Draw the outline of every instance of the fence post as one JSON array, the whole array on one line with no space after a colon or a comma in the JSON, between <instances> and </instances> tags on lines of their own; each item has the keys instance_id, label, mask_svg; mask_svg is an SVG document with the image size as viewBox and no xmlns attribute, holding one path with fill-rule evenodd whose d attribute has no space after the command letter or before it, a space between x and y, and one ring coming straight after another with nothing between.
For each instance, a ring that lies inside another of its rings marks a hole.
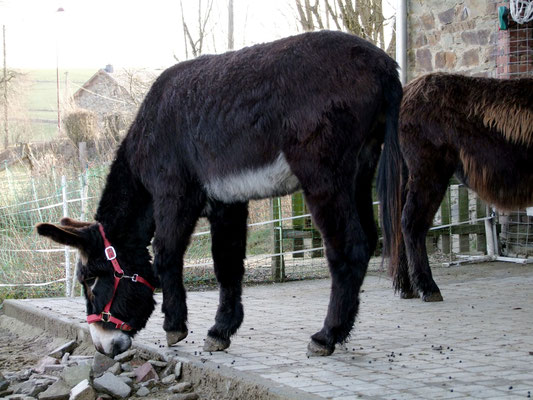
<instances>
[{"instance_id":1,"label":"fence post","mask_svg":"<svg viewBox=\"0 0 533 400\"><path fill-rule=\"evenodd\" d=\"M273 222L273 236L274 244L273 248L275 254L272 258L272 280L275 282L283 282L285 275L285 269L283 253L283 239L282 220L281 222L282 215L281 198L278 197L271 200L272 208L272 219L276 222Z\"/></svg>"},{"instance_id":2,"label":"fence post","mask_svg":"<svg viewBox=\"0 0 533 400\"><path fill-rule=\"evenodd\" d=\"M486 234L487 228L486 224L487 220L484 221L485 229L485 234L480 233L476 235L476 247L478 251L488 254L487 241L488 240ZM477 194L474 194L476 201L476 218L480 219L488 216L487 210L488 210L487 206L484 204ZM477 221L476 224L480 224Z\"/></svg>"},{"instance_id":3,"label":"fence post","mask_svg":"<svg viewBox=\"0 0 533 400\"><path fill-rule=\"evenodd\" d=\"M500 255L499 239L497 229L497 225L496 218L497 214L495 209L493 207L491 210L492 221L491 219L492 234L493 242L494 243L495 255L498 256Z\"/></svg>"},{"instance_id":4,"label":"fence post","mask_svg":"<svg viewBox=\"0 0 533 400\"><path fill-rule=\"evenodd\" d=\"M461 185L458 188L458 212L459 222L469 221L469 205L468 190L465 186ZM467 253L470 251L470 247L469 234L468 233L464 234L459 234L459 253Z\"/></svg>"},{"instance_id":5,"label":"fence post","mask_svg":"<svg viewBox=\"0 0 533 400\"><path fill-rule=\"evenodd\" d=\"M87 197L87 190L88 192L87 183L87 166L88 162L86 142L79 142L79 156L81 175L80 173L81 185L80 189L81 205L80 220L84 222L86 217Z\"/></svg>"},{"instance_id":6,"label":"fence post","mask_svg":"<svg viewBox=\"0 0 533 400\"><path fill-rule=\"evenodd\" d=\"M491 219L487 219L484 221L486 242L487 255L491 256L495 256L496 255L496 251L494 243L495 243L493 235L493 231L492 227L494 219L493 213L492 215L491 213L492 217ZM490 212L489 206L487 206L486 209L486 213L488 216Z\"/></svg>"},{"instance_id":7,"label":"fence post","mask_svg":"<svg viewBox=\"0 0 533 400\"><path fill-rule=\"evenodd\" d=\"M451 223L450 200L450 186L448 188L441 204L441 221L442 225L447 225ZM448 233L441 233L442 252L445 254L450 254L452 249L451 244L451 235Z\"/></svg>"},{"instance_id":8,"label":"fence post","mask_svg":"<svg viewBox=\"0 0 533 400\"><path fill-rule=\"evenodd\" d=\"M305 211L304 199L303 198L303 193L299 192L292 195L291 199L292 203L292 213L293 217L300 216L304 215ZM302 218L292 220L293 228L296 232L303 233L305 229L305 222L303 216ZM293 242L293 250L296 251L304 250L304 237L294 237ZM304 252L292 254L294 258L304 258Z\"/></svg>"},{"instance_id":9,"label":"fence post","mask_svg":"<svg viewBox=\"0 0 533 400\"><path fill-rule=\"evenodd\" d=\"M86 221L87 197L88 193L87 172L87 163L88 163L86 142L80 142L78 147L79 149L80 175L80 197L81 201L80 212L80 221ZM79 252L76 252L76 255L74 267L74 272L72 275L72 280L70 297L75 297L75 292L77 271L79 259Z\"/></svg>"},{"instance_id":10,"label":"fence post","mask_svg":"<svg viewBox=\"0 0 533 400\"><path fill-rule=\"evenodd\" d=\"M70 262L69 247L65 245L65 275L66 283L65 296L68 297L71 295L71 279ZM61 178L62 196L63 202L63 217L68 217L68 208L67 187L66 176L63 175Z\"/></svg>"}]
</instances>

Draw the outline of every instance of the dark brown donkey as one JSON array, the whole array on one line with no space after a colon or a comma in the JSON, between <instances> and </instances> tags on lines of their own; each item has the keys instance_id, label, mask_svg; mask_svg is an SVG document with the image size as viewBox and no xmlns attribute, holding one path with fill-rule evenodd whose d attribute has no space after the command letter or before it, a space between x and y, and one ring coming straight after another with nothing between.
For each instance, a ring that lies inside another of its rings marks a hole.
<instances>
[{"instance_id":1,"label":"dark brown donkey","mask_svg":"<svg viewBox=\"0 0 533 400\"><path fill-rule=\"evenodd\" d=\"M438 73L427 75L413 81L405 87L401 110L399 135L402 157L388 156L389 149L385 148L382 159L389 164L380 166L378 189L382 203L382 217L384 240L384 252L390 259L390 270L394 279L394 286L403 299L422 296L423 301L442 301L441 293L432 276L428 261L425 242L426 235L444 195L450 178L454 175L477 193L484 201L501 209L514 209L533 205L533 79L501 80Z\"/></svg>"},{"instance_id":2,"label":"dark brown donkey","mask_svg":"<svg viewBox=\"0 0 533 400\"><path fill-rule=\"evenodd\" d=\"M37 227L39 234L80 249L79 281L83 284L93 341L106 354L116 354L128 348L135 333L144 327L154 307L151 285L160 284L163 294L164 329L170 346L187 336L187 311L185 290L182 282L184 253L199 216L206 216L210 220L215 273L220 287L220 301L214 324L209 331L204 347L206 351L224 350L243 321L242 290L249 200L287 194L301 188L314 219L324 238L332 281L330 302L323 328L312 336L309 349L311 355L328 355L347 338L354 323L359 303L359 292L377 237L372 211L371 185L383 143L399 152L397 127L402 91L395 62L381 50L363 39L345 33L324 31L304 34L219 55L204 56L178 64L163 72L149 91L112 164L93 224L84 225L67 220L60 225L42 224ZM155 253L153 269L147 247L151 242Z\"/></svg>"}]
</instances>

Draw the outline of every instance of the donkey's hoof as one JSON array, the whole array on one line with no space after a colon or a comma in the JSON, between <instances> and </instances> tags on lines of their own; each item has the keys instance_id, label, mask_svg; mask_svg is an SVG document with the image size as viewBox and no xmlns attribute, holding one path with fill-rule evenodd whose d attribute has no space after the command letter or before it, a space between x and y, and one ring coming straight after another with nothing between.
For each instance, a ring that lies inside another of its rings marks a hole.
<instances>
[{"instance_id":1,"label":"donkey's hoof","mask_svg":"<svg viewBox=\"0 0 533 400\"><path fill-rule=\"evenodd\" d=\"M309 357L328 356L332 354L334 351L334 347L332 348L328 348L328 347L318 343L316 341L312 340L308 343L307 356Z\"/></svg>"},{"instance_id":2,"label":"donkey's hoof","mask_svg":"<svg viewBox=\"0 0 533 400\"><path fill-rule=\"evenodd\" d=\"M203 351L210 352L220 351L224 350L229 347L231 342L229 339L225 339L215 338L208 335L205 340L203 348Z\"/></svg>"},{"instance_id":3,"label":"donkey's hoof","mask_svg":"<svg viewBox=\"0 0 533 400\"><path fill-rule=\"evenodd\" d=\"M177 343L187 337L188 333L187 331L168 331L166 332L167 342L168 346L171 346Z\"/></svg>"},{"instance_id":4,"label":"donkey's hoof","mask_svg":"<svg viewBox=\"0 0 533 400\"><path fill-rule=\"evenodd\" d=\"M405 291L401 290L400 293L400 298L403 299L409 299L418 298L421 296L415 291Z\"/></svg>"},{"instance_id":5,"label":"donkey's hoof","mask_svg":"<svg viewBox=\"0 0 533 400\"><path fill-rule=\"evenodd\" d=\"M423 295L422 300L425 302L438 302L443 301L443 298L440 292L432 292L434 293L425 294Z\"/></svg>"}]
</instances>

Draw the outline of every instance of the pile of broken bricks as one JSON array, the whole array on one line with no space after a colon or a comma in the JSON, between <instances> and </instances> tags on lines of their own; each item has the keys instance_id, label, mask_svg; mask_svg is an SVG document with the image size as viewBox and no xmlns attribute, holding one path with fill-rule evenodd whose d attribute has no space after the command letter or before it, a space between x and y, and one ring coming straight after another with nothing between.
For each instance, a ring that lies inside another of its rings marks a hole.
<instances>
[{"instance_id":1,"label":"pile of broken bricks","mask_svg":"<svg viewBox=\"0 0 533 400\"><path fill-rule=\"evenodd\" d=\"M152 359L134 349L130 350L111 358L97 352L92 356L72 354L78 345L74 340L56 349L40 360L35 366L16 373L0 372L0 398L11 400L94 400L160 397L157 393L165 392L165 398L176 400L197 400L198 396L189 382L180 382L182 362L175 358L165 361Z\"/></svg>"}]
</instances>

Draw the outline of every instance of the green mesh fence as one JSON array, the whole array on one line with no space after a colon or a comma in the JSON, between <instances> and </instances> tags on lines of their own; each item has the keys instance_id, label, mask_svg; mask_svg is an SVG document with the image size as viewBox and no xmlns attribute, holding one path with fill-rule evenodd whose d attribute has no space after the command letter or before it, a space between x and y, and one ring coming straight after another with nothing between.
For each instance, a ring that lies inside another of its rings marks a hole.
<instances>
[{"instance_id":1,"label":"green mesh fence","mask_svg":"<svg viewBox=\"0 0 533 400\"><path fill-rule=\"evenodd\" d=\"M109 163L94 163L84 173L51 169L45 173L36 174L26 167L5 167L0 173L0 300L7 298L77 295L81 291L75 279L76 252L40 237L35 233L34 226L40 222L57 223L65 215L75 219L92 221L107 177ZM290 196L250 202L245 282L254 283L326 277L328 272L322 241L319 232L313 225L301 193ZM453 184L434 220L436 226L431 229L427 239L430 259L434 262L449 262L455 258L455 254L482 254L486 253L484 220L491 219L485 213L486 206L464 188ZM213 270L209 225L206 219L200 219L185 256L184 280L188 289L216 286L216 281ZM371 259L370 269L381 268L381 257ZM377 202L375 212L377 219Z\"/></svg>"},{"instance_id":2,"label":"green mesh fence","mask_svg":"<svg viewBox=\"0 0 533 400\"><path fill-rule=\"evenodd\" d=\"M6 167L0 173L0 299L9 298L61 296L80 294L80 289L75 279L76 251L56 244L36 234L35 225L40 222L58 223L64 215L81 220L92 220L108 173L108 165L91 165L84 173L51 169L44 174L37 175L24 166ZM327 276L327 270L320 235L312 224L301 194L250 203L245 282L266 282ZM200 219L185 257L185 283L189 288L215 285L209 227L207 219Z\"/></svg>"},{"instance_id":3,"label":"green mesh fence","mask_svg":"<svg viewBox=\"0 0 533 400\"><path fill-rule=\"evenodd\" d=\"M89 221L93 219L107 175L109 162L94 162L82 173L72 167L57 171L53 168L37 173L22 165L4 168L0 173L0 298L78 295L81 290L75 279L76 252L37 236L34 227L39 222L58 223L63 216ZM313 225L301 193L290 196L250 202L245 282L252 283L303 279L329 276L320 233ZM485 212L486 206L464 188L454 184L451 188L435 218L435 226L431 229L427 239L430 259L445 262L453 261L455 254L482 254L486 253L484 220L491 219ZM189 289L216 285L211 254L209 225L206 219L200 219L185 256L184 282ZM381 268L380 256L371 260L370 268ZM374 213L377 219L377 202Z\"/></svg>"},{"instance_id":4,"label":"green mesh fence","mask_svg":"<svg viewBox=\"0 0 533 400\"><path fill-rule=\"evenodd\" d=\"M76 253L72 250L57 246L36 234L35 225L40 222L50 222L57 223L65 215L78 219L84 220L93 215L104 180L107 169L102 167L94 168L83 174L70 176L60 175L52 168L49 174L33 176L29 170L19 167L10 168L6 166L0 175L0 299L15 297L37 297L63 295L69 291L72 284L72 275L74 271Z\"/></svg>"}]
</instances>

